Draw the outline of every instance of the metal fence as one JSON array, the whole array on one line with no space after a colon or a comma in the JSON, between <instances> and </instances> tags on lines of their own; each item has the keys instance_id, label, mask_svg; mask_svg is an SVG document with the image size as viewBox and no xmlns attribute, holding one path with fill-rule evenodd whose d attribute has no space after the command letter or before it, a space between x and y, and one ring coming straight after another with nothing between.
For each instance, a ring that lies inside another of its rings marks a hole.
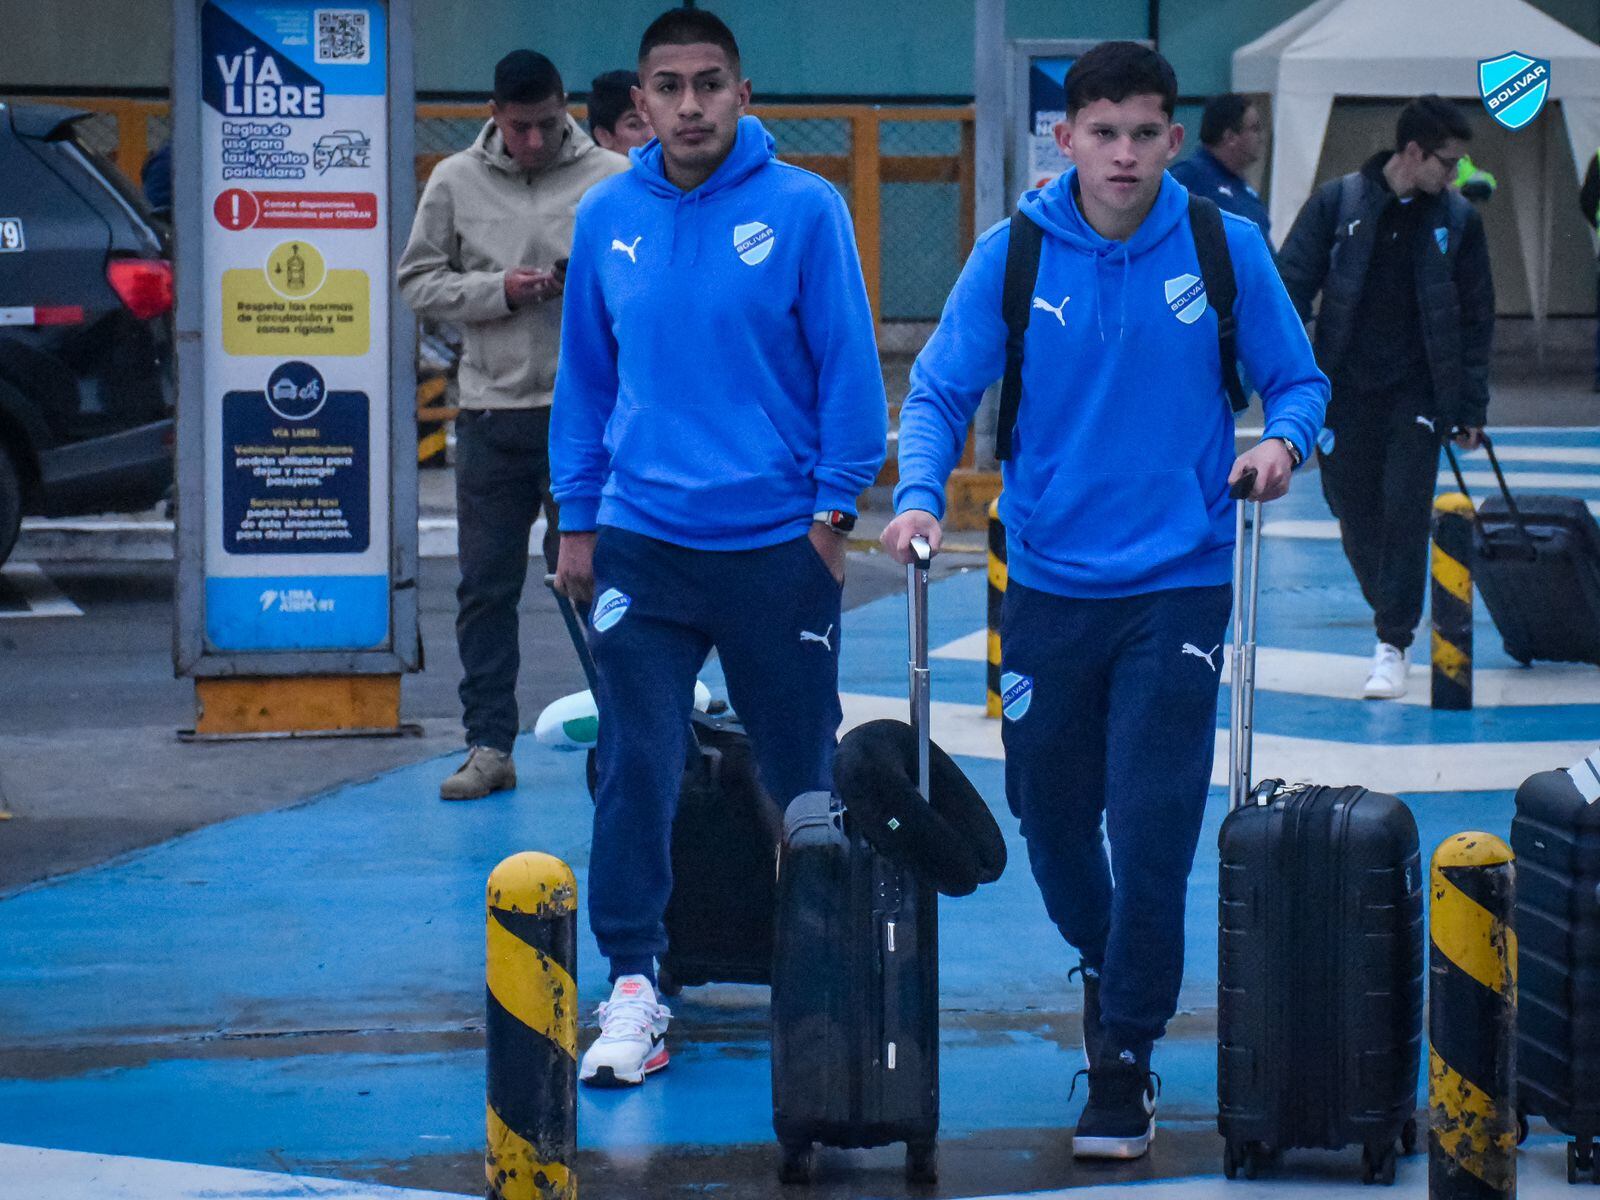
<instances>
[{"instance_id":1,"label":"metal fence","mask_svg":"<svg viewBox=\"0 0 1600 1200\"><path fill-rule=\"evenodd\" d=\"M852 211L869 295L880 321L925 321L935 319L972 243L974 115L969 106L935 107L783 104L753 107L774 135L780 157L821 174L840 189ZM171 138L167 102L107 97L46 97L41 102L81 107L94 113L80 126L85 142L110 157L135 181L146 158ZM418 104L415 132L419 187L441 158L470 144L486 116L482 104Z\"/></svg>"}]
</instances>

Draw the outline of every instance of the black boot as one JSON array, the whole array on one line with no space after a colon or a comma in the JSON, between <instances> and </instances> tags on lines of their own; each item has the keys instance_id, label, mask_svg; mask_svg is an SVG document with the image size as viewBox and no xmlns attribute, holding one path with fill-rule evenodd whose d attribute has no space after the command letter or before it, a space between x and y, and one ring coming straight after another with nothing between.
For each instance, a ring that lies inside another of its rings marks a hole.
<instances>
[{"instance_id":1,"label":"black boot","mask_svg":"<svg viewBox=\"0 0 1600 1200\"><path fill-rule=\"evenodd\" d=\"M1102 1038L1100 1022L1100 970L1080 960L1079 965L1068 972L1068 981L1075 975L1082 976L1084 993L1082 1011L1083 1039L1086 1067L1092 1066L1098 1055Z\"/></svg>"},{"instance_id":2,"label":"black boot","mask_svg":"<svg viewBox=\"0 0 1600 1200\"><path fill-rule=\"evenodd\" d=\"M1155 1131L1155 1104L1159 1089L1159 1077L1149 1070L1148 1063L1129 1049L1113 1054L1105 1052L1088 1072L1089 1098L1073 1137L1074 1157L1130 1160L1139 1158L1147 1152Z\"/></svg>"}]
</instances>

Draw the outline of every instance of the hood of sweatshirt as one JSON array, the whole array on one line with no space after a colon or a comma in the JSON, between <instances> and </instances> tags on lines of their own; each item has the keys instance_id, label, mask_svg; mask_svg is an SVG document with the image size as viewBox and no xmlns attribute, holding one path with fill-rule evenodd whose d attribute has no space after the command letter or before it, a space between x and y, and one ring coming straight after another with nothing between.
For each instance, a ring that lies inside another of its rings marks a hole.
<instances>
[{"instance_id":1,"label":"hood of sweatshirt","mask_svg":"<svg viewBox=\"0 0 1600 1200\"><path fill-rule=\"evenodd\" d=\"M1043 187L1026 191L1019 203L1019 209L1048 235L1059 239L1095 260L1097 332L1101 341L1122 340L1127 326L1127 272L1132 260L1156 248L1178 224L1188 218L1188 191L1168 174L1163 174L1162 184L1150 213L1126 242L1107 239L1097 232L1082 215L1077 174L1075 166ZM1101 281L1107 271L1118 271L1123 275L1116 327L1108 329L1100 298Z\"/></svg>"},{"instance_id":2,"label":"hood of sweatshirt","mask_svg":"<svg viewBox=\"0 0 1600 1200\"><path fill-rule=\"evenodd\" d=\"M598 151L598 147L569 114L563 134L563 145L555 160L549 165L537 171L531 171L522 167L507 153L504 140L493 120L487 120L468 152L492 169L527 183L534 176L559 168Z\"/></svg>"},{"instance_id":3,"label":"hood of sweatshirt","mask_svg":"<svg viewBox=\"0 0 1600 1200\"><path fill-rule=\"evenodd\" d=\"M701 254L702 213L705 207L745 181L776 158L774 139L757 118L747 115L739 119L734 143L725 159L705 182L686 192L666 176L663 148L657 138L630 152L634 177L653 196L674 205L670 226L668 263L681 261L696 262Z\"/></svg>"},{"instance_id":4,"label":"hood of sweatshirt","mask_svg":"<svg viewBox=\"0 0 1600 1200\"><path fill-rule=\"evenodd\" d=\"M639 180L652 192L663 197L705 199L738 184L776 157L774 139L756 117L745 116L739 119L734 143L728 155L708 179L692 191L686 192L670 181L665 172L664 151L658 138L629 152Z\"/></svg>"}]
</instances>

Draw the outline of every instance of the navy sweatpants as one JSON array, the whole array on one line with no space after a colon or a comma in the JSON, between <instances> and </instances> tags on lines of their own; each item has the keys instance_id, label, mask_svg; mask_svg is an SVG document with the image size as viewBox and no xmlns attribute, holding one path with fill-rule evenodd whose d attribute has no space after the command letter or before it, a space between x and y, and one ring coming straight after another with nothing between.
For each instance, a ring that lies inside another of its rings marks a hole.
<instances>
[{"instance_id":1,"label":"navy sweatpants","mask_svg":"<svg viewBox=\"0 0 1600 1200\"><path fill-rule=\"evenodd\" d=\"M670 837L685 759L694 680L713 645L719 652L731 704L749 731L763 784L781 806L804 791L831 789L832 761L841 714L837 684L842 589L806 537L744 552L694 550L613 527L601 527L594 552L595 592L589 636L598 674L597 796L589 875L589 914L600 951L611 962L611 978L636 973L654 976L654 959L667 949L664 915L672 887Z\"/></svg>"},{"instance_id":2,"label":"navy sweatpants","mask_svg":"<svg viewBox=\"0 0 1600 1200\"><path fill-rule=\"evenodd\" d=\"M1230 586L1176 589L1114 599L1071 599L1011 582L1005 595L1002 618L1002 679L1007 797L1026 841L1031 865L1049 917L1087 964L1101 968L1101 1013L1108 1046L1145 1057L1176 1009L1182 977L1186 889L1201 826L1212 764L1222 645L1231 605Z\"/></svg>"}]
</instances>

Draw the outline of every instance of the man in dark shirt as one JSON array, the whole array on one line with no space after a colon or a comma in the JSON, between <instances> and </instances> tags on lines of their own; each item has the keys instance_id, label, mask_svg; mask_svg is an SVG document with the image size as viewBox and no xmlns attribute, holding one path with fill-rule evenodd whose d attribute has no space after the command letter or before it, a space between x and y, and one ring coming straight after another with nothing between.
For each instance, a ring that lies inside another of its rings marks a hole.
<instances>
[{"instance_id":1,"label":"man in dark shirt","mask_svg":"<svg viewBox=\"0 0 1600 1200\"><path fill-rule=\"evenodd\" d=\"M1406 105L1398 121L1395 150L1376 153L1359 172L1331 181L1316 192L1300 212L1278 258L1284 281L1303 319L1310 319L1313 300L1321 293L1313 339L1319 362L1333 386L1318 450L1324 493L1340 527L1344 550L1374 616L1378 643L1363 694L1368 699L1396 699L1406 692L1407 652L1422 613L1428 568L1430 521L1441 439L1454 433L1465 448L1477 446L1486 417L1488 361L1494 321L1493 287L1482 221L1470 203L1450 188L1470 137L1469 124L1450 101L1427 95Z\"/></svg>"},{"instance_id":2,"label":"man in dark shirt","mask_svg":"<svg viewBox=\"0 0 1600 1200\"><path fill-rule=\"evenodd\" d=\"M1212 98L1203 109L1200 133L1202 147L1191 157L1173 166L1169 172L1191 192L1213 200L1220 207L1255 222L1270 247L1270 221L1268 212L1254 188L1244 179L1244 172L1262 158L1267 140L1260 109L1244 95L1224 94Z\"/></svg>"}]
</instances>

